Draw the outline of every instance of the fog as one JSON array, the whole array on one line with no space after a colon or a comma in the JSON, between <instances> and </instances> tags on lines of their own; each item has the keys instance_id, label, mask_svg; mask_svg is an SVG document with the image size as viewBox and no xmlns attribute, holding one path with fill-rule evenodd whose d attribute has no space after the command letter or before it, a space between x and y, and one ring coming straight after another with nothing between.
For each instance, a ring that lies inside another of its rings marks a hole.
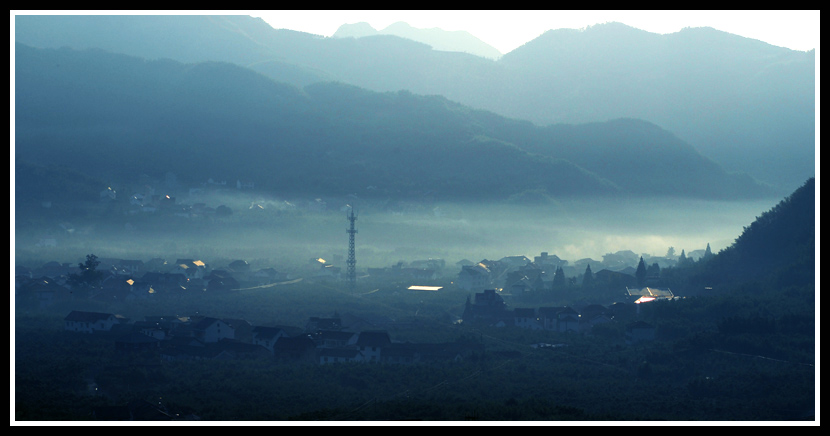
<instances>
[{"instance_id":1,"label":"fog","mask_svg":"<svg viewBox=\"0 0 830 436\"><path fill-rule=\"evenodd\" d=\"M259 267L293 268L320 256L336 266L345 267L348 245L346 210L353 205L357 213L356 257L358 270L429 258L443 258L451 271L458 260L494 260L513 255L537 256L544 251L571 262L585 258L601 261L604 254L625 250L653 256L664 256L670 246L678 253L705 249L708 243L715 253L731 244L755 218L775 205L780 199L734 202L680 199L675 198L637 199L561 200L545 205L493 204L464 204L440 202L389 202L358 199L286 199L229 191L224 194L214 193L177 197L177 204L203 203L210 207L226 205L234 212L230 217L188 217L154 214L115 217L95 222L85 220L15 231L15 256L18 263L39 266L45 261L78 262L89 252L105 257L147 260L153 258L199 258L218 267L236 259L243 259ZM38 243L45 236L55 238L56 246L39 248Z\"/></svg>"}]
</instances>

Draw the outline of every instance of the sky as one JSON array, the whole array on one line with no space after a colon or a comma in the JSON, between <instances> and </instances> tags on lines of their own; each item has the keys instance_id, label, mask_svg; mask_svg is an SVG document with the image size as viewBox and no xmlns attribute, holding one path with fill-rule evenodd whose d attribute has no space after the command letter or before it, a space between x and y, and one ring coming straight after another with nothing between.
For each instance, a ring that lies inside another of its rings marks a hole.
<instances>
[{"instance_id":1,"label":"sky","mask_svg":"<svg viewBox=\"0 0 830 436\"><path fill-rule=\"evenodd\" d=\"M616 21L642 30L661 34L677 32L685 27L709 27L791 49L805 51L819 48L820 11L750 11L706 10L633 11L523 10L494 11L490 10L290 10L286 11L240 11L248 15L260 17L273 27L295 30L329 37L343 24L366 22L378 31L398 21L403 21L417 28L439 28L450 31L465 30L503 53L507 53L551 29L565 28L578 29L600 23Z\"/></svg>"},{"instance_id":2,"label":"sky","mask_svg":"<svg viewBox=\"0 0 830 436\"><path fill-rule=\"evenodd\" d=\"M367 22L378 31L400 20L418 28L438 28L450 31L465 30L505 54L549 30L562 28L579 29L596 24L615 21L646 31L663 34L676 32L685 27L710 27L730 33L766 42L774 45L802 51L819 48L820 10L795 10L791 11L771 10L671 10L665 11L625 10L563 10L301 10L163 10L159 11L145 10L92 10L36 11L10 11L14 14L42 14L46 13L75 14L242 14L261 18L277 29L288 29L331 37L341 25Z\"/></svg>"}]
</instances>

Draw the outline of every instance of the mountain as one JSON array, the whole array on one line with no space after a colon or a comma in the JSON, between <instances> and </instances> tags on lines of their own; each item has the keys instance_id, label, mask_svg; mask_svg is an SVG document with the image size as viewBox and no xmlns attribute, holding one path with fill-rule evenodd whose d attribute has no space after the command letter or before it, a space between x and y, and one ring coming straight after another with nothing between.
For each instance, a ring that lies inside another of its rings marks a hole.
<instances>
[{"instance_id":1,"label":"mountain","mask_svg":"<svg viewBox=\"0 0 830 436\"><path fill-rule=\"evenodd\" d=\"M421 94L438 94L466 105L541 124L603 121L615 118L642 118L666 128L730 171L741 171L782 187L793 186L815 172L815 52L797 52L710 29L686 29L675 34L657 35L613 22L580 30L561 29L549 32L495 61L460 53L431 50L428 45L385 35L369 38L325 38L300 32L273 29L262 20L244 16L16 16L15 40L39 47L95 47L154 59L164 57L186 62L213 60L232 62L252 68L277 80L302 86L319 81L337 80L377 91L409 90Z\"/></svg>"},{"instance_id":2,"label":"mountain","mask_svg":"<svg viewBox=\"0 0 830 436\"><path fill-rule=\"evenodd\" d=\"M511 91L523 105L506 113L542 123L554 120L568 123L604 120L624 116L648 120L673 132L729 170L744 171L760 179L793 189L815 171L815 52L798 52L708 28L688 28L672 34L660 35L632 28L619 23L607 23L582 30L564 29L552 30L502 57L499 62L523 78Z\"/></svg>"},{"instance_id":3,"label":"mountain","mask_svg":"<svg viewBox=\"0 0 830 436\"><path fill-rule=\"evenodd\" d=\"M815 173L815 51L799 52L707 28L690 28L668 35L653 34L618 23L606 23L581 30L567 29L551 30L495 61L466 53L435 50L426 44L389 35L355 38L330 38L282 29L276 30L259 18L239 16L16 16L14 40L39 48L95 48L153 59L168 58L182 62L225 61L250 68L274 79L301 87L323 81L338 81L379 92L407 90L417 94L440 95L473 108L486 110L508 117L529 120L539 125L601 122L619 118L640 118L666 129L730 172L743 172L779 188L781 194L789 192Z\"/></svg>"},{"instance_id":4,"label":"mountain","mask_svg":"<svg viewBox=\"0 0 830 436\"><path fill-rule=\"evenodd\" d=\"M379 31L364 22L352 24L344 24L331 36L335 38L344 38L349 37L358 38L377 35L392 35L424 43L436 50L468 53L486 58L495 60L502 56L501 52L466 31L449 31L438 28L424 29L415 28L404 22L396 22Z\"/></svg>"},{"instance_id":5,"label":"mountain","mask_svg":"<svg viewBox=\"0 0 830 436\"><path fill-rule=\"evenodd\" d=\"M681 268L676 272L673 288L682 289L688 296L699 293L705 288L704 294L717 294L729 289L746 292L757 295L763 292L778 300L798 298L811 305L814 303L816 278L816 198L815 178L810 178L797 189L772 208L759 216L749 225L745 227L733 244L717 253L708 260L701 261L687 268ZM784 307L788 304L780 300L779 305Z\"/></svg>"},{"instance_id":6,"label":"mountain","mask_svg":"<svg viewBox=\"0 0 830 436\"><path fill-rule=\"evenodd\" d=\"M175 172L181 180L198 185L211 177L225 180L252 179L265 191L284 194L337 196L350 194L407 197L429 194L452 200L502 200L529 191L552 197L625 195L630 196L672 195L711 198L745 198L769 194L765 187L731 175L662 128L640 120L619 120L593 125L544 127L470 108L440 96L421 96L406 91L379 93L340 83L317 83L301 89L234 64L218 62L180 63L166 59L150 60L98 50L38 49L17 43L15 47L15 159L25 162L68 165L105 180L128 180L141 174Z\"/></svg>"}]
</instances>

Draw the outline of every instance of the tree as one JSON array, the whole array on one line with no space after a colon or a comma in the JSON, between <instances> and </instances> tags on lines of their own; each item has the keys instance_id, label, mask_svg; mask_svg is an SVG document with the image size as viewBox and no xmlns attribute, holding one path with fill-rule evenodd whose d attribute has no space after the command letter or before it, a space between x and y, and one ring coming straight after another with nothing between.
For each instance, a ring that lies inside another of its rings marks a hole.
<instances>
[{"instance_id":1,"label":"tree","mask_svg":"<svg viewBox=\"0 0 830 436\"><path fill-rule=\"evenodd\" d=\"M675 256L675 248L672 246L670 246L667 251L666 257L669 259L673 259Z\"/></svg>"},{"instance_id":2,"label":"tree","mask_svg":"<svg viewBox=\"0 0 830 436\"><path fill-rule=\"evenodd\" d=\"M561 288L565 286L566 282L564 272L561 266L558 266L555 272L554 277L552 283L553 288Z\"/></svg>"},{"instance_id":3,"label":"tree","mask_svg":"<svg viewBox=\"0 0 830 436\"><path fill-rule=\"evenodd\" d=\"M583 287L590 287L593 283L593 275L589 264L586 268L585 272L583 276L583 281L582 283Z\"/></svg>"},{"instance_id":4,"label":"tree","mask_svg":"<svg viewBox=\"0 0 830 436\"><path fill-rule=\"evenodd\" d=\"M708 260L712 258L714 256L711 250L709 243L708 242L704 254L702 258L704 260Z\"/></svg>"},{"instance_id":5,"label":"tree","mask_svg":"<svg viewBox=\"0 0 830 436\"><path fill-rule=\"evenodd\" d=\"M647 278L650 280L655 280L659 279L660 275L660 268L658 263L654 262L652 265L647 268Z\"/></svg>"},{"instance_id":6,"label":"tree","mask_svg":"<svg viewBox=\"0 0 830 436\"><path fill-rule=\"evenodd\" d=\"M635 278L636 276L638 286L645 286L646 281L647 271L644 261L643 257L641 255L635 274Z\"/></svg>"},{"instance_id":7,"label":"tree","mask_svg":"<svg viewBox=\"0 0 830 436\"><path fill-rule=\"evenodd\" d=\"M677 267L683 267L690 266L691 263L689 258L685 255L685 250L681 250L681 253L678 259Z\"/></svg>"},{"instance_id":8,"label":"tree","mask_svg":"<svg viewBox=\"0 0 830 436\"><path fill-rule=\"evenodd\" d=\"M79 263L78 267L80 272L76 274L70 274L68 280L73 289L80 291L87 291L99 286L104 274L96 269L100 263L96 255L92 254L87 254L85 262Z\"/></svg>"}]
</instances>

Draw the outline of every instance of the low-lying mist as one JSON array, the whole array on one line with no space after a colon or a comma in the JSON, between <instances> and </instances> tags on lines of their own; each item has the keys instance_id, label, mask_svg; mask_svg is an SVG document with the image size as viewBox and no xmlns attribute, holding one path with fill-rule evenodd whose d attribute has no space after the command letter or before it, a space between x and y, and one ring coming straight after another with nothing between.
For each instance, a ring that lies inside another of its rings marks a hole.
<instances>
[{"instance_id":1,"label":"low-lying mist","mask_svg":"<svg viewBox=\"0 0 830 436\"><path fill-rule=\"evenodd\" d=\"M199 258L218 267L236 259L243 259L258 267L292 268L306 264L309 259L322 257L334 265L345 267L348 245L346 209L353 205L357 213L356 253L358 270L429 258L443 258L450 269L459 260L494 260L513 255L538 256L542 251L572 262L587 257L601 261L604 254L625 250L662 257L671 246L677 253L704 249L708 243L715 253L731 244L755 218L776 204L780 199L730 202L669 198L633 199L561 200L541 205L426 202L303 199L288 200L229 191L224 194L205 194L176 200L184 204L203 203L211 207L226 205L234 212L229 216L211 218L150 215L118 216L113 224L76 222L70 235L58 227L15 234L15 254L17 263L50 261L79 262L89 253L107 257L147 260L153 258ZM53 247L37 247L37 240L45 234L54 234L58 244Z\"/></svg>"}]
</instances>

